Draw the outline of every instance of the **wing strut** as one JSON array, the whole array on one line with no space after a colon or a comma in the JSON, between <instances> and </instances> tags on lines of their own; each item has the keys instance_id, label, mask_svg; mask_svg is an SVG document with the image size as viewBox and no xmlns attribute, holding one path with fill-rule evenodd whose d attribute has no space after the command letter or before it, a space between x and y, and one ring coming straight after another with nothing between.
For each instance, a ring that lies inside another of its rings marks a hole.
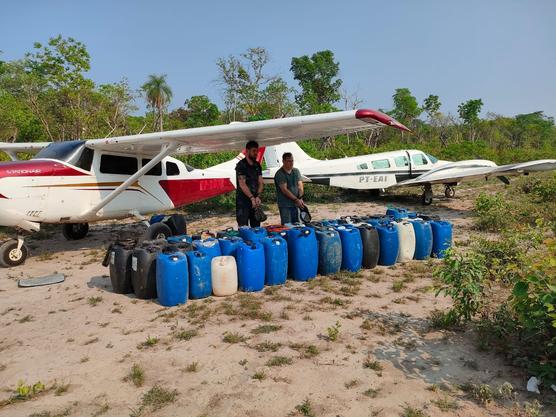
<instances>
[{"instance_id":1,"label":"wing strut","mask_svg":"<svg viewBox=\"0 0 556 417\"><path fill-rule=\"evenodd\" d=\"M164 158L174 152L180 145L178 142L173 142L160 149L162 150L145 165L109 194L96 205L82 214L80 217L87 218L93 215L97 215L98 212L124 191L152 168Z\"/></svg>"}]
</instances>

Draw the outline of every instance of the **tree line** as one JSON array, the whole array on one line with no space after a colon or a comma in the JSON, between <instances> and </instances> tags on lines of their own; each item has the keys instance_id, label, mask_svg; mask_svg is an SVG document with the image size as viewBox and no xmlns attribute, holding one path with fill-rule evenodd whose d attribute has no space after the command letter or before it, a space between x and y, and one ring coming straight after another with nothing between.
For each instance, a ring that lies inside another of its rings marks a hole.
<instances>
[{"instance_id":1,"label":"tree line","mask_svg":"<svg viewBox=\"0 0 556 417\"><path fill-rule=\"evenodd\" d=\"M217 58L215 72L221 91L223 105L221 109L204 94L184 99L182 107L168 109L173 93L165 74L152 74L139 89L132 88L126 78L109 84L97 84L86 76L91 67L91 58L84 44L70 37L64 39L61 35L50 39L46 44L35 43L32 50L21 59L12 61L0 61L0 140L9 142L56 141L95 138L215 125L238 121L251 121L358 108L363 102L357 92L348 92L342 88L343 81L340 77L340 66L332 51L326 50L290 59L290 70L297 85L292 88L280 75L268 73L269 52L263 47L250 48L241 54ZM403 147L416 147L445 158L489 157L499 162L507 162L528 157L554 157L556 134L553 119L540 111L508 117L490 113L481 119L482 98L470 99L459 104L457 115L442 113L440 96L431 94L419 103L408 88L398 88L393 92L391 109L381 109L409 127L413 134L405 134L391 129L305 142L302 146L316 157L333 157L373 152ZM218 155L189 156L185 159L202 167L226 158L229 153ZM136 116L138 99L145 99L147 106L145 114Z\"/></svg>"}]
</instances>

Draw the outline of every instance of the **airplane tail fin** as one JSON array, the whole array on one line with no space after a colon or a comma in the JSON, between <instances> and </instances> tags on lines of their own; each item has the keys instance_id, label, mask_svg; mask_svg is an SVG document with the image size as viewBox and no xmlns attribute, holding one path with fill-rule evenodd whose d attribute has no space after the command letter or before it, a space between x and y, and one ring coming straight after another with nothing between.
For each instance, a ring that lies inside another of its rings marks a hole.
<instances>
[{"instance_id":1,"label":"airplane tail fin","mask_svg":"<svg viewBox=\"0 0 556 417\"><path fill-rule=\"evenodd\" d=\"M268 147L267 146L264 156L265 163L267 168L274 168L282 166L282 155L287 152L291 152L294 159L294 163L297 168L302 167L305 163L316 160L315 159L306 154L296 142L290 142Z\"/></svg>"},{"instance_id":2,"label":"airplane tail fin","mask_svg":"<svg viewBox=\"0 0 556 417\"><path fill-rule=\"evenodd\" d=\"M220 164L207 168L210 170L234 170L238 162L244 158L246 153L246 149L243 149L236 157L230 160ZM265 147L260 147L258 151L257 158L256 157L257 162L262 163L263 157L265 153Z\"/></svg>"}]
</instances>

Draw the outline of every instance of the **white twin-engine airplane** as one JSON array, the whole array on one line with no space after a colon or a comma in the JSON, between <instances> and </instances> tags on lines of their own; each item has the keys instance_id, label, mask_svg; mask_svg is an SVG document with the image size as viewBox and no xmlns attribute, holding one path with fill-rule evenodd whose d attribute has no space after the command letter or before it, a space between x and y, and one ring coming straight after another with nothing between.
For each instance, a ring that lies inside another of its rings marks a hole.
<instances>
[{"instance_id":1,"label":"white twin-engine airplane","mask_svg":"<svg viewBox=\"0 0 556 417\"><path fill-rule=\"evenodd\" d=\"M8 267L23 264L28 254L21 231L38 231L43 223L61 223L67 239L82 239L88 232L90 222L134 216L142 220L144 214L165 211L235 190L235 168L238 158L203 170L194 169L169 156L173 154L191 154L243 149L247 140L256 140L263 147L310 138L327 137L388 126L407 131L406 127L388 116L374 110L361 109L348 111L206 127L92 140L44 143L0 143L0 150L8 154L13 161L0 164L0 225L18 229L18 238L3 242L0 246L0 266ZM26 161L17 161L17 152L37 153L36 157Z\"/></svg>"},{"instance_id":2,"label":"white twin-engine airplane","mask_svg":"<svg viewBox=\"0 0 556 417\"><path fill-rule=\"evenodd\" d=\"M348 189L369 190L379 190L400 186L419 186L423 188L422 201L426 206L433 202L432 184L443 184L445 188L445 197L452 198L455 194L455 186L465 180L495 177L507 184L509 175L529 174L531 172L556 170L556 159L541 160L498 166L494 162L487 160L469 160L454 162L439 160L433 156L418 150L402 150L329 160L317 160L308 155L294 142L269 147L265 149L264 158L267 168L263 173L264 182L271 182L276 172L281 166L282 155L286 152L291 152L294 159L294 166L299 169L304 181Z\"/></svg>"}]
</instances>

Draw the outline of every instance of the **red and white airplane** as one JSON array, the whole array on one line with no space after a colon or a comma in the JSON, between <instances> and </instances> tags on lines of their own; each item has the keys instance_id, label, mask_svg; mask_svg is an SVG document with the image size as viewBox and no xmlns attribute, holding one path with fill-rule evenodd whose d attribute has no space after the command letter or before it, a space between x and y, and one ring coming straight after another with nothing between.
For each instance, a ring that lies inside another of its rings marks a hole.
<instances>
[{"instance_id":1,"label":"red and white airplane","mask_svg":"<svg viewBox=\"0 0 556 417\"><path fill-rule=\"evenodd\" d=\"M21 231L38 231L43 223L61 223L67 239L81 239L88 233L89 223L107 219L134 217L141 219L144 214L165 211L235 190L235 166L237 159L203 170L195 169L170 156L174 154L190 154L242 149L248 140L257 140L262 147L309 138L327 137L388 126L407 131L406 127L385 114L372 110L356 110L243 123L90 140L44 143L0 143L0 151L6 152L14 161L0 164L0 225L18 229L18 238L9 240L0 244L0 265L6 267L21 265L29 255ZM17 161L17 152L39 152L31 160Z\"/></svg>"}]
</instances>

